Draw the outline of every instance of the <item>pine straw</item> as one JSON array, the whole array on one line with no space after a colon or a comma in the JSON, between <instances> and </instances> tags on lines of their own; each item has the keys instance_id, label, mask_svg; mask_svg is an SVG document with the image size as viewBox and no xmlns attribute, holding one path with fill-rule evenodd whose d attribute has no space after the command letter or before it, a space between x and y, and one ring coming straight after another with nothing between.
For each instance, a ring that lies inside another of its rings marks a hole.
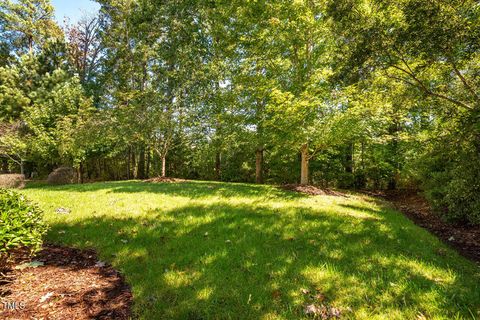
<instances>
[{"instance_id":1,"label":"pine straw","mask_svg":"<svg viewBox=\"0 0 480 320\"><path fill-rule=\"evenodd\" d=\"M3 278L9 282L3 285L0 297L0 319L130 319L132 295L128 286L124 281L121 275L111 267L103 264L97 265L98 261L94 252L90 250L85 251L52 245L45 245L43 249L33 260L43 262L44 266L31 267L20 270L13 269ZM24 303L25 309L9 310L4 306L6 302ZM17 260L17 265L26 261L22 258Z\"/></svg>"},{"instance_id":2,"label":"pine straw","mask_svg":"<svg viewBox=\"0 0 480 320\"><path fill-rule=\"evenodd\" d=\"M176 183L187 182L188 180L178 178L166 177L154 177L143 181L146 181L144 182L157 183Z\"/></svg>"},{"instance_id":3,"label":"pine straw","mask_svg":"<svg viewBox=\"0 0 480 320\"><path fill-rule=\"evenodd\" d=\"M480 265L480 227L461 223L449 223L442 220L439 215L434 213L431 209L426 199L421 195L414 191L407 191L398 191L386 192L376 195L393 203L396 208L403 213L416 224L428 230L444 241L443 242L456 249L463 256L470 259Z\"/></svg>"},{"instance_id":4,"label":"pine straw","mask_svg":"<svg viewBox=\"0 0 480 320\"><path fill-rule=\"evenodd\" d=\"M348 195L339 191L328 189L321 188L311 185L288 184L287 184L281 186L282 189L290 191L293 191L306 194L309 195L322 195L337 196L348 197Z\"/></svg>"}]
</instances>

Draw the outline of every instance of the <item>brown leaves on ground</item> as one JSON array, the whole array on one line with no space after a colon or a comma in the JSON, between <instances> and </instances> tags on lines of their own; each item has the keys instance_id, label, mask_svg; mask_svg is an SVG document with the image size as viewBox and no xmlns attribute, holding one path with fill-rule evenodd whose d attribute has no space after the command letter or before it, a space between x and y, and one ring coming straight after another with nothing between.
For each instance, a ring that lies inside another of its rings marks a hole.
<instances>
[{"instance_id":1,"label":"brown leaves on ground","mask_svg":"<svg viewBox=\"0 0 480 320\"><path fill-rule=\"evenodd\" d=\"M340 310L334 307L331 307L323 305L323 304L319 306L315 304L310 304L306 306L304 310L305 314L324 320L336 318L340 318L341 314Z\"/></svg>"},{"instance_id":2,"label":"brown leaves on ground","mask_svg":"<svg viewBox=\"0 0 480 320\"><path fill-rule=\"evenodd\" d=\"M130 290L119 273L99 260L92 250L82 251L75 249L49 245L45 245L43 249L34 259L45 264L32 268L17 269L13 268L4 278L7 282L2 285L0 297L0 318L5 319L120 319L129 319L132 300L132 296ZM12 306L12 302L16 302L17 310L9 310L4 307L8 302ZM26 263L25 256L15 263L19 265Z\"/></svg>"},{"instance_id":3,"label":"brown leaves on ground","mask_svg":"<svg viewBox=\"0 0 480 320\"><path fill-rule=\"evenodd\" d=\"M306 194L309 195L321 195L338 196L347 197L349 196L341 192L329 189L320 188L316 186L310 185L288 184L286 184L281 186L282 189L290 191L293 191Z\"/></svg>"},{"instance_id":4,"label":"brown leaves on ground","mask_svg":"<svg viewBox=\"0 0 480 320\"><path fill-rule=\"evenodd\" d=\"M152 178L144 180L145 182L156 183L176 183L185 182L188 180L178 178L164 177L156 177Z\"/></svg>"},{"instance_id":5,"label":"brown leaves on ground","mask_svg":"<svg viewBox=\"0 0 480 320\"><path fill-rule=\"evenodd\" d=\"M342 313L340 309L330 305L326 302L326 298L324 294L319 290L312 291L308 289L303 288L299 291L304 295L305 295L308 301L303 310L305 314L312 317L316 319L320 319L324 320L340 318Z\"/></svg>"}]
</instances>

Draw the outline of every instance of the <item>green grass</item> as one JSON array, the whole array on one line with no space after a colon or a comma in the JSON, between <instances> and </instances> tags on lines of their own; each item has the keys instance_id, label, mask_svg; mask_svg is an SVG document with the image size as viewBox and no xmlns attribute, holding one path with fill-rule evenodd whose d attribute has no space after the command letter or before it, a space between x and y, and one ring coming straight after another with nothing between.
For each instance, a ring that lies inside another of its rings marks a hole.
<instances>
[{"instance_id":1,"label":"green grass","mask_svg":"<svg viewBox=\"0 0 480 320\"><path fill-rule=\"evenodd\" d=\"M93 246L103 260L108 261L124 274L133 291L135 315L141 319L299 319L305 317L303 307L312 300L300 290L306 289L324 294L326 304L343 310L342 317L356 319L413 319L424 316L428 319L474 319L480 316L480 268L446 247L436 238L415 225L398 212L366 196L354 195L347 197L319 196L309 197L267 186L203 182L155 184L130 181L66 186L33 185L22 192L41 205L51 226L48 241L84 248ZM68 216L54 213L59 206L73 210Z\"/></svg>"}]
</instances>

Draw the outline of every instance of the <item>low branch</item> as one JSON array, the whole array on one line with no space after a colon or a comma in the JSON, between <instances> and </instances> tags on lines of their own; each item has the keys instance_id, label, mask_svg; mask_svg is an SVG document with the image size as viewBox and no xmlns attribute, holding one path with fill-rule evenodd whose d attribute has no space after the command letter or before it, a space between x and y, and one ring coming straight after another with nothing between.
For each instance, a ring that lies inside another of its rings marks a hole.
<instances>
[{"instance_id":1,"label":"low branch","mask_svg":"<svg viewBox=\"0 0 480 320\"><path fill-rule=\"evenodd\" d=\"M477 101L480 100L480 98L476 91L473 88L468 82L458 69L455 63L451 60L450 60L454 71L465 87L473 96Z\"/></svg>"},{"instance_id":2,"label":"low branch","mask_svg":"<svg viewBox=\"0 0 480 320\"><path fill-rule=\"evenodd\" d=\"M421 89L426 93L432 96L434 96L448 101L452 103L472 111L473 108L469 105L461 101L455 99L446 95L439 93L433 91L429 88L419 79L418 79L414 73L407 70L401 67L394 65L392 65L392 67L406 74L416 82L414 83L410 82L412 81L407 81L404 79L402 80L409 84L417 87Z\"/></svg>"}]
</instances>

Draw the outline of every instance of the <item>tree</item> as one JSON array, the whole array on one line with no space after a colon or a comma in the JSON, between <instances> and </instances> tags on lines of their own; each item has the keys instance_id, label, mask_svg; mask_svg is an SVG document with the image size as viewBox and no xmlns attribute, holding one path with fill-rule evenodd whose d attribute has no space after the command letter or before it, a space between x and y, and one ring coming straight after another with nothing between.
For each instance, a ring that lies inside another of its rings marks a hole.
<instances>
[{"instance_id":1,"label":"tree","mask_svg":"<svg viewBox=\"0 0 480 320\"><path fill-rule=\"evenodd\" d=\"M51 5L49 0L19 0L14 2L9 0L4 0L0 6L0 18L4 23L2 32L10 39L14 49L18 55L26 53L32 53L42 47L46 41L50 41L54 38L60 39L62 35L61 30L53 20L54 14L53 6Z\"/></svg>"}]
</instances>

